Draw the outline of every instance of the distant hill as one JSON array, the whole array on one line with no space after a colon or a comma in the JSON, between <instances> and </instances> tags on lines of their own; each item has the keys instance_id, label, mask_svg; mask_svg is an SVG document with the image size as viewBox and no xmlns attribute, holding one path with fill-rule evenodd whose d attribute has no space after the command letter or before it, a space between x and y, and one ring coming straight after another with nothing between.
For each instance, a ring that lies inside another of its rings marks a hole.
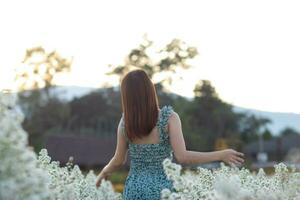
<instances>
[{"instance_id":1,"label":"distant hill","mask_svg":"<svg viewBox=\"0 0 300 200\"><path fill-rule=\"evenodd\" d=\"M247 112L255 115L256 116L260 116L268 118L272 121L272 124L268 125L268 127L271 131L273 133L276 135L283 129L286 127L289 127L294 129L300 132L300 114L292 113L273 112L263 111L253 109L249 109L236 106L234 108L235 111L240 112Z\"/></svg>"},{"instance_id":2,"label":"distant hill","mask_svg":"<svg viewBox=\"0 0 300 200\"><path fill-rule=\"evenodd\" d=\"M234 110L237 112L246 112L250 114L254 114L256 116L262 116L268 118L272 121L272 124L268 125L268 127L271 131L273 133L276 135L283 129L286 127L290 127L300 132L300 114L290 113L271 112L252 109L244 108L238 106L234 106ZM79 97L89 93L90 92L96 90L102 90L98 88L81 87L75 86L58 86L54 89L54 93L56 93L59 98L69 101L73 99L75 97Z\"/></svg>"},{"instance_id":3,"label":"distant hill","mask_svg":"<svg viewBox=\"0 0 300 200\"><path fill-rule=\"evenodd\" d=\"M51 88L51 93L54 94L61 99L65 100L70 101L74 98L76 97L80 97L85 95L95 90L100 89L98 88L83 87L77 86L55 86L52 90Z\"/></svg>"}]
</instances>

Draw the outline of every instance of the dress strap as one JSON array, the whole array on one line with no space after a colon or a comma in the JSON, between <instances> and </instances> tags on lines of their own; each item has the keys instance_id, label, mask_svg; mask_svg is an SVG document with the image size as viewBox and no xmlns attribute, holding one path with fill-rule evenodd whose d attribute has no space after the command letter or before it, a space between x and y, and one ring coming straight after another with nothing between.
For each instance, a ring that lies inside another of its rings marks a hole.
<instances>
[{"instance_id":1,"label":"dress strap","mask_svg":"<svg viewBox=\"0 0 300 200\"><path fill-rule=\"evenodd\" d=\"M161 110L158 123L159 130L160 142L163 142L168 141L169 137L168 130L168 122L169 118L173 111L174 111L172 106L168 105L165 105Z\"/></svg>"}]
</instances>

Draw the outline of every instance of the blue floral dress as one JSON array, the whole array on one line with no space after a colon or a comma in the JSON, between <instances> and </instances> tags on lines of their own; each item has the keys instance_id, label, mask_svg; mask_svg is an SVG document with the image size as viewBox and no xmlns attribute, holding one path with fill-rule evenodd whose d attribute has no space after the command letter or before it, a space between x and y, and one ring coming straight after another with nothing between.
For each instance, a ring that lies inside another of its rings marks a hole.
<instances>
[{"instance_id":1,"label":"blue floral dress","mask_svg":"<svg viewBox=\"0 0 300 200\"><path fill-rule=\"evenodd\" d=\"M126 179L123 194L123 200L156 200L160 199L160 193L162 189L167 188L173 191L173 185L171 180L168 180L166 175L164 171L162 163L165 158L173 159L173 152L169 140L169 136L167 130L168 119L173 109L172 106L164 106L160 111L156 126L157 126L159 134L160 141L156 144L139 144L131 143L125 134L126 139L128 143L130 160L130 168L129 173ZM122 120L123 135L125 133L125 129L124 120Z\"/></svg>"}]
</instances>

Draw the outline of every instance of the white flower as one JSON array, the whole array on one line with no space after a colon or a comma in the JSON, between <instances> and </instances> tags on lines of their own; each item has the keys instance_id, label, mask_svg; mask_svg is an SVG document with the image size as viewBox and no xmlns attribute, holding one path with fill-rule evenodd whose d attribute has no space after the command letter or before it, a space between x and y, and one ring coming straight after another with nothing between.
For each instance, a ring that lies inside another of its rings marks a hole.
<instances>
[{"instance_id":1,"label":"white flower","mask_svg":"<svg viewBox=\"0 0 300 200\"><path fill-rule=\"evenodd\" d=\"M99 188L95 187L96 175L91 171L86 177L82 174L78 166L70 167L60 167L59 162L51 161L46 149L40 151L38 158L34 152L27 147L27 134L22 128L21 124L24 118L24 116L16 106L16 97L0 93L0 158L1 162L0 167L0 199L11 200L72 200L121 199L121 195L113 190L111 182L104 180Z\"/></svg>"},{"instance_id":2,"label":"white flower","mask_svg":"<svg viewBox=\"0 0 300 200\"><path fill-rule=\"evenodd\" d=\"M296 173L294 169L289 169L282 163L274 166L275 170L275 174L267 177L265 173L261 168L258 173L251 173L248 169L242 168L244 169L232 168L221 164L221 168L214 170L210 170L198 167L196 171L189 171L181 172L181 168L177 168L177 164L173 163L169 160L164 160L164 168L167 175L173 182L175 193L168 190L163 190L161 194L162 199L192 199L229 200L241 200L256 199L260 200L287 199L300 199L300 173Z\"/></svg>"}]
</instances>

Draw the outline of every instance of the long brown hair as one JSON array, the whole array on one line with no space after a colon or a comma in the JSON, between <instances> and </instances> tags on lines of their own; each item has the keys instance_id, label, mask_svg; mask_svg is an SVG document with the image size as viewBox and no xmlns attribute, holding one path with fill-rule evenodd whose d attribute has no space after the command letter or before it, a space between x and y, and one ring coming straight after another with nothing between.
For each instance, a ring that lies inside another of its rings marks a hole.
<instances>
[{"instance_id":1,"label":"long brown hair","mask_svg":"<svg viewBox=\"0 0 300 200\"><path fill-rule=\"evenodd\" d=\"M151 131L155 126L157 122L159 111L159 106L155 88L154 85L146 73L141 69L131 71L125 75L121 82L121 92L122 108L124 116L123 121L124 119L125 125L125 129L128 139L132 141L135 138L141 138L150 134Z\"/></svg>"}]
</instances>

